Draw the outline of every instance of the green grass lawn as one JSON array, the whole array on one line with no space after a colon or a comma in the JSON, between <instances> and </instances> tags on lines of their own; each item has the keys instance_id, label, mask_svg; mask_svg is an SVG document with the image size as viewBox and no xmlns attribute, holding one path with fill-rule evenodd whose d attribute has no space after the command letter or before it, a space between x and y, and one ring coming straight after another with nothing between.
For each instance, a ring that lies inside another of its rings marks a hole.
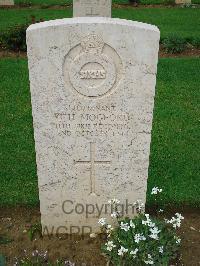
<instances>
[{"instance_id":1,"label":"green grass lawn","mask_svg":"<svg viewBox=\"0 0 200 266\"><path fill-rule=\"evenodd\" d=\"M159 63L155 107L149 176L149 189L155 185L163 188L163 202L174 204L187 204L194 206L200 204L200 190L199 181L200 177L199 164L200 159L199 148L200 143L199 139L199 122L200 110L199 106L200 90L199 91L200 77L199 73L200 65L200 59L196 58L186 59L161 59ZM27 59L0 59L0 86L1 108L0 112L1 130L0 193L0 205L23 204L27 204L34 205L39 203L38 195L34 145L31 110L27 63ZM151 198L148 192L148 203L152 204Z\"/></svg>"},{"instance_id":2,"label":"green grass lawn","mask_svg":"<svg viewBox=\"0 0 200 266\"><path fill-rule=\"evenodd\" d=\"M199 36L200 28L199 18L200 16L200 9L173 8L140 8L136 9L128 8L124 8L122 9L113 9L113 17L116 17L133 20L140 21L153 24L158 26L161 32L161 37L164 38L174 33L182 37L186 38L190 38L194 37ZM8 27L12 27L17 24L21 24L31 20L30 19L31 15L35 15L38 20L42 18L45 20L70 17L72 16L72 12L71 8L66 8L66 10L42 9L35 9L27 8L25 9L0 9L0 32L5 31ZM191 19L188 21L189 18L193 18Z\"/></svg>"}]
</instances>

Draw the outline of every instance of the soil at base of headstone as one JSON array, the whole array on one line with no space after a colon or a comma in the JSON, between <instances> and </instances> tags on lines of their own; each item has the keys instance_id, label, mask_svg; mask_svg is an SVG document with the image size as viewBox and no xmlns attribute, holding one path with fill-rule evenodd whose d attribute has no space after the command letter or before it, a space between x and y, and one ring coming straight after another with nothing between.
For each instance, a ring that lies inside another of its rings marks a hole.
<instances>
[{"instance_id":1,"label":"soil at base of headstone","mask_svg":"<svg viewBox=\"0 0 200 266\"><path fill-rule=\"evenodd\" d=\"M40 215L39 208L17 207L13 208L3 207L0 210L0 236L12 241L5 244L0 242L0 253L7 257L7 265L13 265L13 261L15 257L20 258L24 256L24 250L26 250L27 254L31 256L32 252L35 250L42 252L48 251L49 260L54 262L58 259L65 259L77 264L74 265L96 266L95 265L101 266L106 265L106 258L101 253L101 245L105 240L102 235L95 238L91 238L88 236L67 235L57 236L46 236L41 238L37 234L32 242L28 234L28 230L30 226L40 222ZM182 212L185 218L179 233L182 239L181 253L180 260L175 265L196 266L200 265L200 210L196 209L192 210L188 208ZM169 216L178 210L169 211Z\"/></svg>"}]
</instances>

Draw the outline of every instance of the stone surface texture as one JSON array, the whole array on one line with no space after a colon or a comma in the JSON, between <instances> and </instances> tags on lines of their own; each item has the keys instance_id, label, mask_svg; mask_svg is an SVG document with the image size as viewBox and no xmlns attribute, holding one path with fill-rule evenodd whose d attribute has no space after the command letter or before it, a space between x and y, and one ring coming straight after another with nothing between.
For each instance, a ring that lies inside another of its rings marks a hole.
<instances>
[{"instance_id":1,"label":"stone surface texture","mask_svg":"<svg viewBox=\"0 0 200 266\"><path fill-rule=\"evenodd\" d=\"M178 4L191 4L191 0L175 0L175 3Z\"/></svg>"},{"instance_id":2,"label":"stone surface texture","mask_svg":"<svg viewBox=\"0 0 200 266\"><path fill-rule=\"evenodd\" d=\"M111 17L111 4L112 6L111 0L73 0L73 16L76 17Z\"/></svg>"},{"instance_id":3,"label":"stone surface texture","mask_svg":"<svg viewBox=\"0 0 200 266\"><path fill-rule=\"evenodd\" d=\"M118 198L124 205L127 199L130 204L139 199L145 202L146 194L153 112L160 33L157 27L142 23L110 18L72 18L52 21L31 25L27 31L28 55L35 141L40 201L43 229L46 225L48 229L75 226L91 226L93 232L97 230L98 210L112 198ZM88 204L94 204L90 208L91 213L93 208L95 213L87 215L81 206L86 206ZM106 217L110 216L110 212L103 208L100 216Z\"/></svg>"},{"instance_id":4,"label":"stone surface texture","mask_svg":"<svg viewBox=\"0 0 200 266\"><path fill-rule=\"evenodd\" d=\"M0 0L0 6L9 6L14 5L14 0Z\"/></svg>"}]
</instances>

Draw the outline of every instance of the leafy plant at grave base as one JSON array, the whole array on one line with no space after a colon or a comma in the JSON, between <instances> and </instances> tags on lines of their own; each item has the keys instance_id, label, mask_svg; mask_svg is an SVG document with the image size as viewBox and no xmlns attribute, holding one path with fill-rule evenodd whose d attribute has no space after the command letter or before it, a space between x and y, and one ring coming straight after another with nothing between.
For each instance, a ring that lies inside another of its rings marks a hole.
<instances>
[{"instance_id":1,"label":"leafy plant at grave base","mask_svg":"<svg viewBox=\"0 0 200 266\"><path fill-rule=\"evenodd\" d=\"M21 7L27 7L32 5L31 1L29 2L25 1L21 1L17 4Z\"/></svg>"},{"instance_id":2,"label":"leafy plant at grave base","mask_svg":"<svg viewBox=\"0 0 200 266\"><path fill-rule=\"evenodd\" d=\"M199 49L200 47L200 37L195 37L197 38L193 38L190 40L190 44L197 49Z\"/></svg>"},{"instance_id":3,"label":"leafy plant at grave base","mask_svg":"<svg viewBox=\"0 0 200 266\"><path fill-rule=\"evenodd\" d=\"M192 8L193 5L190 3L184 3L186 4L182 4L182 8Z\"/></svg>"},{"instance_id":4,"label":"leafy plant at grave base","mask_svg":"<svg viewBox=\"0 0 200 266\"><path fill-rule=\"evenodd\" d=\"M175 6L175 1L173 0L165 0L163 4L166 5L171 5Z\"/></svg>"},{"instance_id":5,"label":"leafy plant at grave base","mask_svg":"<svg viewBox=\"0 0 200 266\"><path fill-rule=\"evenodd\" d=\"M34 16L31 16L31 21L29 24L28 22L24 24L15 26L15 27L10 28L0 36L0 44L3 49L5 49L15 51L21 51L25 52L27 50L26 43L26 30L30 24L34 24L34 23L38 22ZM44 20L40 19L40 22Z\"/></svg>"},{"instance_id":6,"label":"leafy plant at grave base","mask_svg":"<svg viewBox=\"0 0 200 266\"><path fill-rule=\"evenodd\" d=\"M139 3L141 1L137 0L129 0L129 3L132 4Z\"/></svg>"},{"instance_id":7,"label":"leafy plant at grave base","mask_svg":"<svg viewBox=\"0 0 200 266\"><path fill-rule=\"evenodd\" d=\"M140 266L146 265L167 266L172 260L177 259L181 240L178 236L176 230L181 224L181 220L185 218L180 215L182 214L176 213L170 220L164 219L164 220L158 217L150 217L150 215L144 213L144 204L139 200L134 204L138 215L132 219L127 217L128 218L120 219L120 213L117 206L120 203L116 198L109 201L114 212L110 214L113 219L114 226L107 223L105 218L101 218L99 221L103 232L107 233L107 242L102 247L103 252L115 266L133 266L131 265ZM151 190L153 195L160 193L163 190L156 187Z\"/></svg>"},{"instance_id":8,"label":"leafy plant at grave base","mask_svg":"<svg viewBox=\"0 0 200 266\"><path fill-rule=\"evenodd\" d=\"M35 225L31 225L30 229L28 231L28 235L31 241L33 241L33 239L37 236L35 235L39 235L40 239L42 236L42 228L41 224L33 224Z\"/></svg>"},{"instance_id":9,"label":"leafy plant at grave base","mask_svg":"<svg viewBox=\"0 0 200 266\"><path fill-rule=\"evenodd\" d=\"M168 37L163 40L162 43L164 48L167 53L173 53L171 54L180 53L187 49L187 43L186 39L183 38L179 36L175 35L172 35Z\"/></svg>"},{"instance_id":10,"label":"leafy plant at grave base","mask_svg":"<svg viewBox=\"0 0 200 266\"><path fill-rule=\"evenodd\" d=\"M10 29L8 29L8 31L2 34L1 39L1 45L3 49L7 49L15 51L26 51L26 41L25 43L26 37L26 30L28 26L26 23L25 25L23 25L15 26L14 28Z\"/></svg>"}]
</instances>

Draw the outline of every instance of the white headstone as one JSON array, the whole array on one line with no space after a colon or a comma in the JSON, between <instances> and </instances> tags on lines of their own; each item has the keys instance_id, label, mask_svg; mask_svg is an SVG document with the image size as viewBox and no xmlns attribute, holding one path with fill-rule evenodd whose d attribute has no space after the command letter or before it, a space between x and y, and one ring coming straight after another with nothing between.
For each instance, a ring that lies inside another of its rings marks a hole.
<instances>
[{"instance_id":1,"label":"white headstone","mask_svg":"<svg viewBox=\"0 0 200 266\"><path fill-rule=\"evenodd\" d=\"M191 4L191 0L175 0L175 3L178 4Z\"/></svg>"},{"instance_id":2,"label":"white headstone","mask_svg":"<svg viewBox=\"0 0 200 266\"><path fill-rule=\"evenodd\" d=\"M0 6L9 6L14 5L14 0L0 0Z\"/></svg>"},{"instance_id":3,"label":"white headstone","mask_svg":"<svg viewBox=\"0 0 200 266\"><path fill-rule=\"evenodd\" d=\"M111 4L112 6L111 0L73 0L73 16L76 17L111 17Z\"/></svg>"},{"instance_id":4,"label":"white headstone","mask_svg":"<svg viewBox=\"0 0 200 266\"><path fill-rule=\"evenodd\" d=\"M100 210L103 217L110 217L110 212L103 207L111 197L120 199L122 204L132 203L139 199L145 203L148 171L156 77L159 43L159 31L156 26L124 20L107 18L91 18L87 17L57 20L31 25L27 31L27 41L34 128L42 221L43 228L47 227L53 233L62 229L69 232L72 226L79 226L81 232L84 226L90 226L95 231L98 227L97 223ZM93 214L87 215L86 210L88 204L94 204L88 210Z\"/></svg>"}]
</instances>

